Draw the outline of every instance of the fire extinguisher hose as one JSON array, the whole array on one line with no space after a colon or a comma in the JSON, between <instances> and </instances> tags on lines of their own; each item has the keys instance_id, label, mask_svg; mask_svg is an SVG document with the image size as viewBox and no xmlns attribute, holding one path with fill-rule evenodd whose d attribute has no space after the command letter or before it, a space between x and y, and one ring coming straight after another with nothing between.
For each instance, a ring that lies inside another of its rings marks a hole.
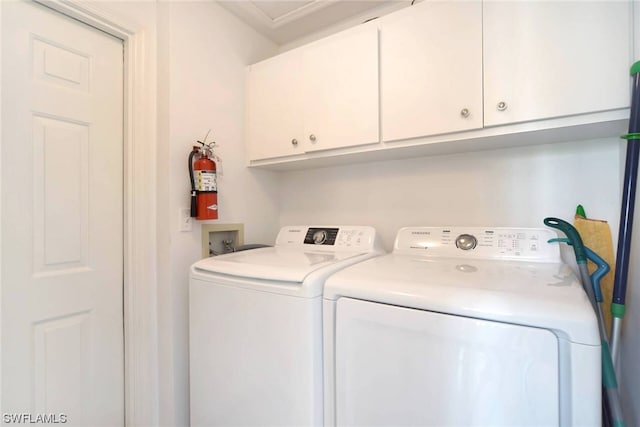
<instances>
[{"instance_id":1,"label":"fire extinguisher hose","mask_svg":"<svg viewBox=\"0 0 640 427\"><path fill-rule=\"evenodd\" d=\"M190 216L195 218L197 215L197 206L196 189L194 176L193 169L193 158L198 152L198 150L194 148L191 152L189 156L188 161L189 174L191 186L191 195L190 212Z\"/></svg>"}]
</instances>

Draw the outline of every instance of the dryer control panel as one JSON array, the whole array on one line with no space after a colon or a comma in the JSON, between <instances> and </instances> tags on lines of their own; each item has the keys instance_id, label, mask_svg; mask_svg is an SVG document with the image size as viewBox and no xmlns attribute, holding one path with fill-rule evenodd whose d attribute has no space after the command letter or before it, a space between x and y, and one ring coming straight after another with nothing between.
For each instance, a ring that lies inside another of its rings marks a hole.
<instances>
[{"instance_id":1,"label":"dryer control panel","mask_svg":"<svg viewBox=\"0 0 640 427\"><path fill-rule=\"evenodd\" d=\"M276 247L299 247L338 250L347 250L367 252L381 249L378 240L375 229L368 226L286 226L281 229L276 240Z\"/></svg>"},{"instance_id":2,"label":"dryer control panel","mask_svg":"<svg viewBox=\"0 0 640 427\"><path fill-rule=\"evenodd\" d=\"M509 259L556 262L560 260L559 243L548 243L549 239L558 237L556 233L550 229L485 227L407 227L400 230L395 238L394 253L417 254L428 257L448 257L498 259Z\"/></svg>"}]
</instances>

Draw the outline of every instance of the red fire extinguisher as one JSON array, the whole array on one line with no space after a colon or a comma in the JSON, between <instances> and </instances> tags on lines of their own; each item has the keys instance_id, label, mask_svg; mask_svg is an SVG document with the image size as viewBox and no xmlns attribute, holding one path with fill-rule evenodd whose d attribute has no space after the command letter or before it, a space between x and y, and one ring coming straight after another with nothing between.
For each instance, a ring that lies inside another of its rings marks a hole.
<instances>
[{"instance_id":1,"label":"red fire extinguisher","mask_svg":"<svg viewBox=\"0 0 640 427\"><path fill-rule=\"evenodd\" d=\"M191 184L191 217L195 217L198 220L209 220L218 219L217 184L216 165L212 158L211 145L198 141L203 147L194 146L189 156L189 169Z\"/></svg>"}]
</instances>

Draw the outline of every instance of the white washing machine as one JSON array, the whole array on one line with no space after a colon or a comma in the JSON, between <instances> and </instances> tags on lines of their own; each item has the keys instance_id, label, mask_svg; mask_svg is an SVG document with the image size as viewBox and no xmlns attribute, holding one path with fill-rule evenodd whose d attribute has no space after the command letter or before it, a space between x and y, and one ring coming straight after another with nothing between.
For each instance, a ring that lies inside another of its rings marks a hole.
<instances>
[{"instance_id":1,"label":"white washing machine","mask_svg":"<svg viewBox=\"0 0 640 427\"><path fill-rule=\"evenodd\" d=\"M375 230L364 226L325 227L289 226L280 230L274 247L256 249L208 258L195 263L190 273L190 408L191 426L230 426L234 425L275 426L321 425L323 421L322 382L322 295L325 279L338 270L382 253Z\"/></svg>"},{"instance_id":2,"label":"white washing machine","mask_svg":"<svg viewBox=\"0 0 640 427\"><path fill-rule=\"evenodd\" d=\"M561 261L558 245L546 243L557 235L550 230L538 229L413 227L401 229L397 235L393 253L369 260L340 271L326 281L324 296L325 424L345 426L405 425L460 426L601 426L601 347L595 315L586 295L572 270Z\"/></svg>"}]
</instances>

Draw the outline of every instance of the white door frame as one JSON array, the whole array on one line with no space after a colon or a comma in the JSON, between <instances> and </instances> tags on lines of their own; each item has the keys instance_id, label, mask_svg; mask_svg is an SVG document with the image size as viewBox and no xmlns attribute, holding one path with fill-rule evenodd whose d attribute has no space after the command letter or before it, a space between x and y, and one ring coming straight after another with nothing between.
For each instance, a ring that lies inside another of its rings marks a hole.
<instances>
[{"instance_id":1,"label":"white door frame","mask_svg":"<svg viewBox=\"0 0 640 427\"><path fill-rule=\"evenodd\" d=\"M115 36L124 41L124 271L124 293L125 421L127 426L145 426L158 425L158 384L156 286L156 173L155 158L156 124L155 53L150 53L155 47L155 34L148 34L150 30L128 22L122 16L116 16L95 3L72 0L34 0L39 3ZM0 18L2 13L2 1L0 1ZM0 114L0 131L2 126Z\"/></svg>"}]
</instances>

